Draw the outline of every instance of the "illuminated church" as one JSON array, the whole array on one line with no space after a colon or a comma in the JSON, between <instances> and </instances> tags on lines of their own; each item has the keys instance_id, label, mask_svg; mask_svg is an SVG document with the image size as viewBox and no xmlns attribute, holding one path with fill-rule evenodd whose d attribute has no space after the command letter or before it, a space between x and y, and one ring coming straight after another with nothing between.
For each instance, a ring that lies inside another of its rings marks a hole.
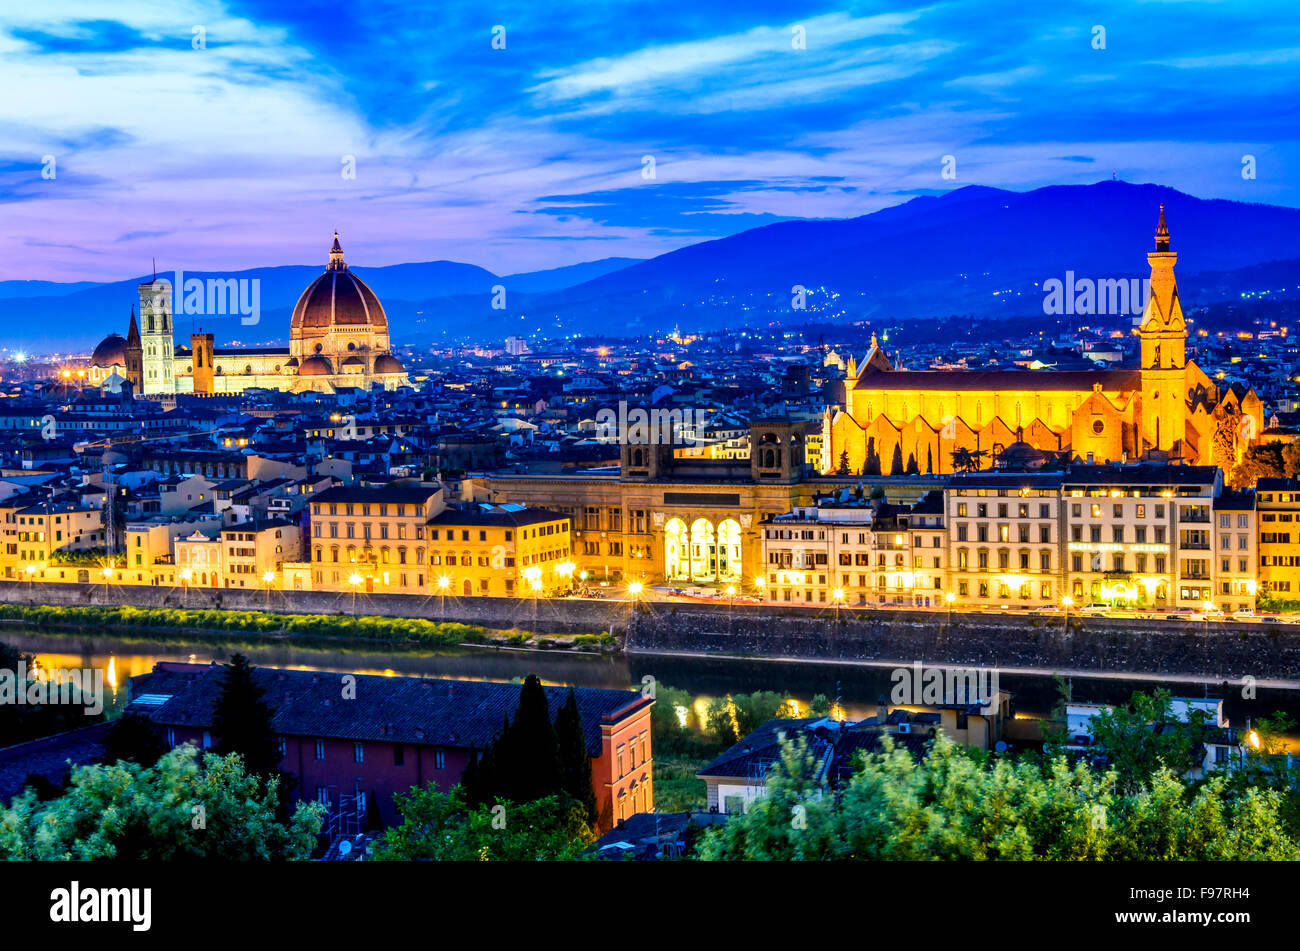
<instances>
[{"instance_id":1,"label":"illuminated church","mask_svg":"<svg viewBox=\"0 0 1300 951\"><path fill-rule=\"evenodd\" d=\"M873 336L871 349L861 364L849 358L842 405L829 408L823 416L821 472L889 473L901 464L901 471L944 473L954 471L954 456L988 468L1003 452L1098 462L1152 460L1233 467L1262 431L1262 403L1252 388L1220 387L1185 356L1186 329L1173 270L1176 261L1162 204L1153 252L1147 255L1151 270L1150 291L1139 327L1139 365L1129 369L1044 370L896 370Z\"/></svg>"},{"instance_id":2,"label":"illuminated church","mask_svg":"<svg viewBox=\"0 0 1300 951\"><path fill-rule=\"evenodd\" d=\"M369 286L348 269L336 231L325 271L302 292L291 314L289 347L251 348L218 348L211 333L192 333L189 347L174 347L170 283L160 280L139 284L140 322L133 308L127 338L112 333L96 347L86 371L91 383L109 382L114 374L131 382L137 395L192 393L199 394L232 393L254 388L331 393L340 388L370 388L377 383L387 390L410 384L405 369L391 352L388 321L381 303Z\"/></svg>"}]
</instances>

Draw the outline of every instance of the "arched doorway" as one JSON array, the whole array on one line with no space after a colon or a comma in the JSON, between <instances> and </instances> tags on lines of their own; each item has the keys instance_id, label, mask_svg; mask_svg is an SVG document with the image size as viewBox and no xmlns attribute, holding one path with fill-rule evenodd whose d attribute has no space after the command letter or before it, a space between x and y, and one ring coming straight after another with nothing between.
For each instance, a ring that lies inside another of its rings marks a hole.
<instances>
[{"instance_id":1,"label":"arched doorway","mask_svg":"<svg viewBox=\"0 0 1300 951\"><path fill-rule=\"evenodd\" d=\"M719 524L717 532L717 579L722 582L738 582L741 578L742 567L741 560L741 531L739 523L733 519L725 519Z\"/></svg>"},{"instance_id":2,"label":"arched doorway","mask_svg":"<svg viewBox=\"0 0 1300 951\"><path fill-rule=\"evenodd\" d=\"M698 582L714 581L717 576L717 554L714 527L707 519L699 518L692 523L690 537L690 568L691 580Z\"/></svg>"},{"instance_id":3,"label":"arched doorway","mask_svg":"<svg viewBox=\"0 0 1300 951\"><path fill-rule=\"evenodd\" d=\"M668 520L664 527L665 576L668 581L684 581L690 579L689 533L686 524L682 519L674 517Z\"/></svg>"}]
</instances>

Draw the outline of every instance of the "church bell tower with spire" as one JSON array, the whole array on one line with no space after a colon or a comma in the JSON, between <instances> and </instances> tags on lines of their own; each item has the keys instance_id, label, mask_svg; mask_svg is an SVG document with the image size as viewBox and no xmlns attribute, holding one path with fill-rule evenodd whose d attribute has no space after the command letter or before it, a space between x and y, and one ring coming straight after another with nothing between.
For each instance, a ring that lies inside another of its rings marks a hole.
<instances>
[{"instance_id":1,"label":"church bell tower with spire","mask_svg":"<svg viewBox=\"0 0 1300 951\"><path fill-rule=\"evenodd\" d=\"M154 280L137 285L140 303L140 340L143 350L142 381L137 390L140 395L175 393L173 328L172 319L172 289L168 281L159 279L155 276Z\"/></svg>"},{"instance_id":2,"label":"church bell tower with spire","mask_svg":"<svg viewBox=\"0 0 1300 951\"><path fill-rule=\"evenodd\" d=\"M1173 270L1178 255L1170 249L1170 236L1162 203L1153 251L1147 255L1151 270L1150 289L1139 328L1140 348L1141 402L1138 417L1138 455L1143 456L1152 450L1178 455L1183 451L1186 434L1186 329Z\"/></svg>"}]
</instances>

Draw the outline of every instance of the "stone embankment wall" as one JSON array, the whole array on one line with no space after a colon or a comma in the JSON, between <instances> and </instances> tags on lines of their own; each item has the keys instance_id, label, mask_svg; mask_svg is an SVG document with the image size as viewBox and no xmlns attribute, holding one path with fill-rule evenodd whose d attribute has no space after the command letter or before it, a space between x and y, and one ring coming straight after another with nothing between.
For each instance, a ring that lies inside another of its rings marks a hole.
<instances>
[{"instance_id":1,"label":"stone embankment wall","mask_svg":"<svg viewBox=\"0 0 1300 951\"><path fill-rule=\"evenodd\" d=\"M689 653L848 661L998 666L1003 669L1034 669L1185 675L1231 680L1248 675L1260 680L1300 681L1300 625L1098 618L1027 616L954 612L829 610L776 606L710 604L557 599L537 601L496 598L428 598L399 595L357 595L320 592L176 589L158 587L0 582L0 601L26 604L214 608L320 614L367 614L452 621L544 633L595 633L612 630L630 653Z\"/></svg>"}]
</instances>

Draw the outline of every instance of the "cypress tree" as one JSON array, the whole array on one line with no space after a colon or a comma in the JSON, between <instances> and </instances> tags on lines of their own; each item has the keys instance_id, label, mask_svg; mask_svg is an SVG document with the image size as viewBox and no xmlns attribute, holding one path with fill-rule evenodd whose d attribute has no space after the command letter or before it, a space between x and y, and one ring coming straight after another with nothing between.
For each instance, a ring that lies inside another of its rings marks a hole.
<instances>
[{"instance_id":1,"label":"cypress tree","mask_svg":"<svg viewBox=\"0 0 1300 951\"><path fill-rule=\"evenodd\" d=\"M280 756L278 741L272 726L272 715L261 688L253 681L252 668L243 654L235 654L230 665L225 665L211 730L216 741L213 749L220 754L238 753L242 755L247 771L266 777L277 775Z\"/></svg>"},{"instance_id":2,"label":"cypress tree","mask_svg":"<svg viewBox=\"0 0 1300 951\"><path fill-rule=\"evenodd\" d=\"M588 823L593 823L597 820L596 798L592 783L591 761L577 703L575 692L571 686L563 707L558 711L555 721L555 731L557 735L563 787L566 792L584 807Z\"/></svg>"},{"instance_id":3,"label":"cypress tree","mask_svg":"<svg viewBox=\"0 0 1300 951\"><path fill-rule=\"evenodd\" d=\"M890 475L901 475L904 471L904 464L901 449L901 444L896 443L894 449L891 461Z\"/></svg>"},{"instance_id":4,"label":"cypress tree","mask_svg":"<svg viewBox=\"0 0 1300 951\"><path fill-rule=\"evenodd\" d=\"M550 715L546 691L537 675L529 675L521 688L518 706L509 732L510 744L508 755L502 755L498 762L507 767L502 779L506 798L516 802L528 802L554 794L562 789L558 743Z\"/></svg>"}]
</instances>

